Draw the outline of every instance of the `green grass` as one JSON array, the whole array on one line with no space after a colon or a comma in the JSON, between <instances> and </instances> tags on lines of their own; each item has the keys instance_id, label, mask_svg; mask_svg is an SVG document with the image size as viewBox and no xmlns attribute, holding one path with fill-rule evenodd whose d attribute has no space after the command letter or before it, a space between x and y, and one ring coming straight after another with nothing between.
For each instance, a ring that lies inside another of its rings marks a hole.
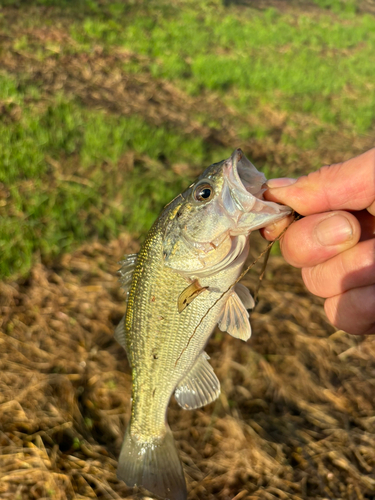
<instances>
[{"instance_id":1,"label":"green grass","mask_svg":"<svg viewBox=\"0 0 375 500\"><path fill-rule=\"evenodd\" d=\"M308 169L316 168L326 160L327 140L337 135L348 142L347 152L353 137L371 135L375 128L375 42L374 17L357 13L361 2L338 0L315 0L317 11L283 12L273 9L262 11L226 5L218 0L196 2L191 0L135 2L80 0L39 0L31 2L4 0L0 27L10 40L9 47L0 49L0 57L8 51L14 57L19 54L48 66L48 61L62 61L65 55L90 55L99 49L109 59L113 53L132 53L134 57L119 62L116 69L124 75L138 73L152 80L167 80L192 99L203 96L208 103L213 99L232 116L231 127L239 141L230 148L180 129L167 121L159 127L141 113L121 116L108 109L95 109L83 104L63 83L53 94L18 65L11 71L0 70L0 132L2 140L0 155L0 275L12 277L27 273L36 257L47 261L91 238L111 239L124 230L142 237L162 207L192 180L192 174L225 157L243 141L250 147L254 142L260 150L280 152L269 154L259 153L259 165L271 176L297 171L299 158L303 153ZM193 118L202 125L219 130L223 127L221 115L215 116L215 108L203 107ZM66 38L39 39L32 31L63 32ZM187 164L183 175L176 173L180 164ZM16 16L6 6L19 6Z\"/></svg>"},{"instance_id":2,"label":"green grass","mask_svg":"<svg viewBox=\"0 0 375 500\"><path fill-rule=\"evenodd\" d=\"M94 236L107 239L115 238L123 230L142 235L149 228L162 207L188 185L191 179L176 175L170 167L181 162L209 165L216 157L199 137L186 137L165 127L152 127L139 116L119 117L81 107L76 101L57 96L52 104L25 104L34 91L26 87L19 91L12 79L2 75L0 85L6 95L9 109L18 105L23 111L20 121L0 123L0 131L4 144L0 152L0 181L7 190L7 195L0 209L0 248L1 252L0 273L5 276L23 273L29 269L35 251L45 260L70 249L73 245ZM135 157L134 165L123 164L123 158L130 150ZM221 155L228 155L230 151L220 151Z\"/></svg>"},{"instance_id":3,"label":"green grass","mask_svg":"<svg viewBox=\"0 0 375 500\"><path fill-rule=\"evenodd\" d=\"M125 18L118 3L113 5L110 19L103 16L87 17L84 22L71 26L71 34L77 42L87 47L96 42L109 46L116 44L148 57L150 73L155 77L169 79L195 96L204 90L217 92L240 110L260 113L264 101L271 102L274 108L292 113L308 113L325 123L353 128L356 133L365 134L373 125L375 118L375 34L373 16L355 16L352 9L344 7L353 3L322 1L325 7L343 6L341 17L335 18L324 13L318 16L281 14L272 8L262 13L249 10L231 13L218 2L203 2L200 7L186 1L183 8L166 8L161 15L154 3L143 13Z\"/></svg>"}]
</instances>

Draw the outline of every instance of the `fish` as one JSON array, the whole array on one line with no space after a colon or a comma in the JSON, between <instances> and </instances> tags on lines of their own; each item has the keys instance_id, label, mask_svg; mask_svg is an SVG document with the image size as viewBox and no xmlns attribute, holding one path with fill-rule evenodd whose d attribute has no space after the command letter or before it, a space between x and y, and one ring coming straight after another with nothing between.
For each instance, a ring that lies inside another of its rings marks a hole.
<instances>
[{"instance_id":1,"label":"fish","mask_svg":"<svg viewBox=\"0 0 375 500\"><path fill-rule=\"evenodd\" d=\"M131 487L138 486L162 498L170 500L186 500L187 490L182 466L174 439L166 419L167 407L173 394L180 407L187 410L199 408L216 400L220 393L220 383L210 363L204 348L216 325L234 337L246 341L251 335L249 312L255 305L248 288L237 282L249 252L249 233L280 220L291 213L291 208L264 200L263 194L267 188L264 174L259 172L239 148L227 159L210 165L190 187L166 205L148 233L138 254L129 255L121 262L120 281L127 294L127 306L125 315L115 331L115 338L125 349L132 372L131 416L125 435L118 462L117 477Z\"/></svg>"}]
</instances>

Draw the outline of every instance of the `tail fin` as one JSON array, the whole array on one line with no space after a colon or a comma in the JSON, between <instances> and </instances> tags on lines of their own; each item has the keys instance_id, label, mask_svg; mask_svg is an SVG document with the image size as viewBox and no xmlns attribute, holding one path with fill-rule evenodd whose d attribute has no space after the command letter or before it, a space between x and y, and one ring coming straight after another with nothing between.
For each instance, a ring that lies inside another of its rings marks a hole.
<instances>
[{"instance_id":1,"label":"tail fin","mask_svg":"<svg viewBox=\"0 0 375 500\"><path fill-rule=\"evenodd\" d=\"M172 500L186 500L187 493L183 470L171 430L167 426L167 431L165 435L156 442L151 443L138 441L132 437L128 426L121 451L118 464L117 477L122 480L130 487L135 486L139 486L165 499Z\"/></svg>"}]
</instances>

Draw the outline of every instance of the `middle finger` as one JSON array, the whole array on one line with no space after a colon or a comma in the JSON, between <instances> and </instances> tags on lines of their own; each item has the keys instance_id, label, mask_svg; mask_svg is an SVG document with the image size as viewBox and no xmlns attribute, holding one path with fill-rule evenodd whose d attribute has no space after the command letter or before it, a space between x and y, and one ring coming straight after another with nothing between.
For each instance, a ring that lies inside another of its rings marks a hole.
<instances>
[{"instance_id":1,"label":"middle finger","mask_svg":"<svg viewBox=\"0 0 375 500\"><path fill-rule=\"evenodd\" d=\"M302 269L302 276L306 286L310 292L321 297L326 298L341 294L351 289L375 284L375 239L370 239L359 243L353 247L318 265Z\"/></svg>"}]
</instances>

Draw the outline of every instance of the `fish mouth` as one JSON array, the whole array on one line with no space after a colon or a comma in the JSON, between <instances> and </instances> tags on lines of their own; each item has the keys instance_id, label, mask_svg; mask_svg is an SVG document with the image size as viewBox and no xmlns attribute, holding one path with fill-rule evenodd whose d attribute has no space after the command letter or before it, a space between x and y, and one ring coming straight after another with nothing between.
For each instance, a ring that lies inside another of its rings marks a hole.
<instances>
[{"instance_id":1,"label":"fish mouth","mask_svg":"<svg viewBox=\"0 0 375 500\"><path fill-rule=\"evenodd\" d=\"M247 192L251 193L255 197L266 190L266 179L263 173L259 172L244 154L242 150L238 148L233 153L230 158L232 162L232 170L235 180L243 186Z\"/></svg>"},{"instance_id":2,"label":"fish mouth","mask_svg":"<svg viewBox=\"0 0 375 500\"><path fill-rule=\"evenodd\" d=\"M292 209L289 207L265 200L263 195L267 188L266 184L267 180L263 173L259 172L247 158L241 149L236 149L231 156L224 164L223 171L226 182L222 194L222 205L229 215L235 218L237 229L231 232L232 235L242 233L245 226L248 231L252 231L278 221L291 213Z\"/></svg>"},{"instance_id":3,"label":"fish mouth","mask_svg":"<svg viewBox=\"0 0 375 500\"><path fill-rule=\"evenodd\" d=\"M246 157L241 149L237 148L232 154L224 168L224 174L226 177L232 199L241 211L250 211L253 207L255 203L255 198L263 200L263 193L267 188L266 183L266 179L263 173L259 172Z\"/></svg>"}]
</instances>

